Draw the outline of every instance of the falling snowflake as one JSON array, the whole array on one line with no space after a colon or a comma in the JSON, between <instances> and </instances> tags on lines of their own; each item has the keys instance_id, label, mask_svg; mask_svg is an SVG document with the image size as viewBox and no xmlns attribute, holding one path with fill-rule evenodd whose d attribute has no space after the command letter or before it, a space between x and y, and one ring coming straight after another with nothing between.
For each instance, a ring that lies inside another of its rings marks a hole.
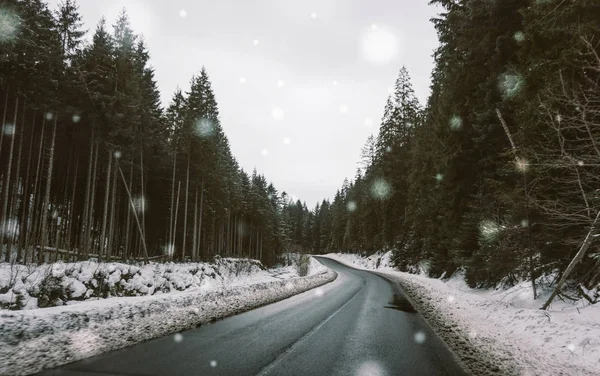
<instances>
[{"instance_id":1,"label":"falling snowflake","mask_svg":"<svg viewBox=\"0 0 600 376\"><path fill-rule=\"evenodd\" d=\"M525 39L525 36L523 32L521 31L516 31L513 36L514 40L518 43L522 43Z\"/></svg>"},{"instance_id":2,"label":"falling snowflake","mask_svg":"<svg viewBox=\"0 0 600 376\"><path fill-rule=\"evenodd\" d=\"M133 207L134 209L137 213L141 213L145 211L147 206L147 200L142 196L137 196L132 199L133 203Z\"/></svg>"},{"instance_id":3,"label":"falling snowflake","mask_svg":"<svg viewBox=\"0 0 600 376\"><path fill-rule=\"evenodd\" d=\"M517 170L524 173L525 172L528 170L529 166L529 162L526 160L522 158L517 158L515 163L516 167Z\"/></svg>"},{"instance_id":4,"label":"falling snowflake","mask_svg":"<svg viewBox=\"0 0 600 376\"><path fill-rule=\"evenodd\" d=\"M216 360L212 360L210 361L210 365L212 368L216 368L217 366L217 362Z\"/></svg>"},{"instance_id":5,"label":"falling snowflake","mask_svg":"<svg viewBox=\"0 0 600 376\"><path fill-rule=\"evenodd\" d=\"M363 35L361 42L362 53L365 59L370 63L376 65L384 65L392 61L392 59L397 55L398 44L396 38L391 32L377 28L371 29Z\"/></svg>"},{"instance_id":6,"label":"falling snowflake","mask_svg":"<svg viewBox=\"0 0 600 376\"><path fill-rule=\"evenodd\" d=\"M557 122L560 123L561 123L562 119L562 116L559 114L557 114L556 117L555 116Z\"/></svg>"},{"instance_id":7,"label":"falling snowflake","mask_svg":"<svg viewBox=\"0 0 600 376\"><path fill-rule=\"evenodd\" d=\"M74 114L72 117L72 121L73 123L77 123L81 120L81 116L78 114Z\"/></svg>"},{"instance_id":8,"label":"falling snowflake","mask_svg":"<svg viewBox=\"0 0 600 376\"><path fill-rule=\"evenodd\" d=\"M386 373L382 367L376 362L372 361L368 361L361 364L356 373L356 376L382 376L386 375Z\"/></svg>"},{"instance_id":9,"label":"falling snowflake","mask_svg":"<svg viewBox=\"0 0 600 376\"><path fill-rule=\"evenodd\" d=\"M320 297L324 295L324 293L322 289L321 288L317 288L315 291L315 296Z\"/></svg>"},{"instance_id":10,"label":"falling snowflake","mask_svg":"<svg viewBox=\"0 0 600 376\"><path fill-rule=\"evenodd\" d=\"M213 122L209 119L200 119L196 121L194 131L197 136L201 138L207 138L211 137L214 133L215 132L215 128Z\"/></svg>"},{"instance_id":11,"label":"falling snowflake","mask_svg":"<svg viewBox=\"0 0 600 376\"><path fill-rule=\"evenodd\" d=\"M284 118L284 112L281 108L277 107L275 107L272 111L272 117L277 120L283 120Z\"/></svg>"},{"instance_id":12,"label":"falling snowflake","mask_svg":"<svg viewBox=\"0 0 600 376\"><path fill-rule=\"evenodd\" d=\"M164 248L164 254L169 255L167 256L171 257L173 256L175 252L175 248L174 245L170 244L167 244Z\"/></svg>"},{"instance_id":13,"label":"falling snowflake","mask_svg":"<svg viewBox=\"0 0 600 376\"><path fill-rule=\"evenodd\" d=\"M571 343L567 345L567 349L571 352L573 352L577 349L576 348L575 344Z\"/></svg>"},{"instance_id":14,"label":"falling snowflake","mask_svg":"<svg viewBox=\"0 0 600 376\"><path fill-rule=\"evenodd\" d=\"M579 162L578 160L578 165L580 166L584 166L584 162L580 160Z\"/></svg>"},{"instance_id":15,"label":"falling snowflake","mask_svg":"<svg viewBox=\"0 0 600 376\"><path fill-rule=\"evenodd\" d=\"M361 46L363 57L370 63L376 65L384 65L390 63L396 55L398 51L398 42L395 36L390 32L377 27L374 29L372 28L364 34L361 41Z\"/></svg>"},{"instance_id":16,"label":"falling snowflake","mask_svg":"<svg viewBox=\"0 0 600 376\"><path fill-rule=\"evenodd\" d=\"M122 154L121 153L120 151L116 151L114 152L114 156L116 159L120 159Z\"/></svg>"},{"instance_id":17,"label":"falling snowflake","mask_svg":"<svg viewBox=\"0 0 600 376\"><path fill-rule=\"evenodd\" d=\"M264 158L265 157L269 156L269 151L267 149L263 149L261 150L261 154Z\"/></svg>"},{"instance_id":18,"label":"falling snowflake","mask_svg":"<svg viewBox=\"0 0 600 376\"><path fill-rule=\"evenodd\" d=\"M317 14L314 12L313 11L310 15L311 20L312 19L316 19L317 18Z\"/></svg>"},{"instance_id":19,"label":"falling snowflake","mask_svg":"<svg viewBox=\"0 0 600 376\"><path fill-rule=\"evenodd\" d=\"M453 115L451 119L450 120L450 128L453 130L459 130L462 128L463 122L462 118L461 117L457 115Z\"/></svg>"},{"instance_id":20,"label":"falling snowflake","mask_svg":"<svg viewBox=\"0 0 600 376\"><path fill-rule=\"evenodd\" d=\"M383 200L388 199L391 195L392 191L392 187L387 181L382 178L378 178L372 183L370 191L371 195L374 199Z\"/></svg>"},{"instance_id":21,"label":"falling snowflake","mask_svg":"<svg viewBox=\"0 0 600 376\"><path fill-rule=\"evenodd\" d=\"M3 132L4 134L8 136L10 136L14 135L15 131L15 128L13 124L11 123L7 123L4 125Z\"/></svg>"},{"instance_id":22,"label":"falling snowflake","mask_svg":"<svg viewBox=\"0 0 600 376\"><path fill-rule=\"evenodd\" d=\"M373 120L369 117L366 117L364 121L364 125L367 127L372 127L374 124Z\"/></svg>"},{"instance_id":23,"label":"falling snowflake","mask_svg":"<svg viewBox=\"0 0 600 376\"><path fill-rule=\"evenodd\" d=\"M357 210L358 206L355 201L349 201L346 206L347 206L347 210L350 212L353 212Z\"/></svg>"},{"instance_id":24,"label":"falling snowflake","mask_svg":"<svg viewBox=\"0 0 600 376\"><path fill-rule=\"evenodd\" d=\"M277 83L277 87L281 88L285 86L285 84L284 80L278 80Z\"/></svg>"},{"instance_id":25,"label":"falling snowflake","mask_svg":"<svg viewBox=\"0 0 600 376\"><path fill-rule=\"evenodd\" d=\"M173 337L174 342L178 343L182 342L183 338L183 335L179 333L176 333Z\"/></svg>"},{"instance_id":26,"label":"falling snowflake","mask_svg":"<svg viewBox=\"0 0 600 376\"><path fill-rule=\"evenodd\" d=\"M414 337L414 341L419 344L423 344L425 342L426 338L425 332L419 331L415 333Z\"/></svg>"},{"instance_id":27,"label":"falling snowflake","mask_svg":"<svg viewBox=\"0 0 600 376\"><path fill-rule=\"evenodd\" d=\"M385 150L388 154L389 153L392 151L392 147L391 146L387 146Z\"/></svg>"},{"instance_id":28,"label":"falling snowflake","mask_svg":"<svg viewBox=\"0 0 600 376\"><path fill-rule=\"evenodd\" d=\"M181 9L179 12L179 16L182 18L186 18L187 16L187 11L185 9Z\"/></svg>"},{"instance_id":29,"label":"falling snowflake","mask_svg":"<svg viewBox=\"0 0 600 376\"><path fill-rule=\"evenodd\" d=\"M436 173L435 179L439 182L441 182L443 180L444 176L443 174L439 173L437 175Z\"/></svg>"},{"instance_id":30,"label":"falling snowflake","mask_svg":"<svg viewBox=\"0 0 600 376\"><path fill-rule=\"evenodd\" d=\"M14 218L9 218L7 221L6 226L0 226L0 235L9 236L18 236L18 221Z\"/></svg>"},{"instance_id":31,"label":"falling snowflake","mask_svg":"<svg viewBox=\"0 0 600 376\"><path fill-rule=\"evenodd\" d=\"M291 144L291 138L289 137L284 137L283 142L286 146L287 145Z\"/></svg>"},{"instance_id":32,"label":"falling snowflake","mask_svg":"<svg viewBox=\"0 0 600 376\"><path fill-rule=\"evenodd\" d=\"M241 77L239 80L240 84L245 84L247 81L248 80L244 77Z\"/></svg>"},{"instance_id":33,"label":"falling snowflake","mask_svg":"<svg viewBox=\"0 0 600 376\"><path fill-rule=\"evenodd\" d=\"M0 44L10 42L14 40L17 34L20 24L20 20L17 14L7 9L0 9Z\"/></svg>"},{"instance_id":34,"label":"falling snowflake","mask_svg":"<svg viewBox=\"0 0 600 376\"><path fill-rule=\"evenodd\" d=\"M51 120L54 118L54 114L51 112L47 112L45 115L46 120L50 121Z\"/></svg>"},{"instance_id":35,"label":"falling snowflake","mask_svg":"<svg viewBox=\"0 0 600 376\"><path fill-rule=\"evenodd\" d=\"M340 105L339 109L340 113L347 113L348 111L348 106L345 104L341 104L343 105Z\"/></svg>"},{"instance_id":36,"label":"falling snowflake","mask_svg":"<svg viewBox=\"0 0 600 376\"><path fill-rule=\"evenodd\" d=\"M529 226L529 223L527 219L522 219L520 225L521 223L521 227L525 227L524 228Z\"/></svg>"},{"instance_id":37,"label":"falling snowflake","mask_svg":"<svg viewBox=\"0 0 600 376\"><path fill-rule=\"evenodd\" d=\"M520 75L516 74L509 73L505 73L500 76L499 83L499 88L505 98L511 98L517 95L521 90L524 84L524 80Z\"/></svg>"},{"instance_id":38,"label":"falling snowflake","mask_svg":"<svg viewBox=\"0 0 600 376\"><path fill-rule=\"evenodd\" d=\"M482 222L481 223L479 227L480 233L484 240L486 240L491 241L495 239L499 233L501 229L496 223L492 221L487 220Z\"/></svg>"},{"instance_id":39,"label":"falling snowflake","mask_svg":"<svg viewBox=\"0 0 600 376\"><path fill-rule=\"evenodd\" d=\"M253 44L254 46L258 46L259 44L259 40L255 39L254 41L253 39Z\"/></svg>"}]
</instances>

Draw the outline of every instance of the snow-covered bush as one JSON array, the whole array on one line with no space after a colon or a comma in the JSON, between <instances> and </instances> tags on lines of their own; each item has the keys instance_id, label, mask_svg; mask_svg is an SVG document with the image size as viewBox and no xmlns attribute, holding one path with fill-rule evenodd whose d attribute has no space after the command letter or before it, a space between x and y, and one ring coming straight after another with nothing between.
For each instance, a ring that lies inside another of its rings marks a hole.
<instances>
[{"instance_id":1,"label":"snow-covered bush","mask_svg":"<svg viewBox=\"0 0 600 376\"><path fill-rule=\"evenodd\" d=\"M20 310L64 305L90 299L103 299L113 297L127 297L151 295L176 291L184 291L209 285L220 284L257 273L265 269L258 260L225 258L216 257L213 263L193 263L177 264L173 263L141 265L133 265L118 263L99 263L95 261L68 263L59 262L49 265L35 266L13 265L4 263L0 264L0 309Z\"/></svg>"}]
</instances>

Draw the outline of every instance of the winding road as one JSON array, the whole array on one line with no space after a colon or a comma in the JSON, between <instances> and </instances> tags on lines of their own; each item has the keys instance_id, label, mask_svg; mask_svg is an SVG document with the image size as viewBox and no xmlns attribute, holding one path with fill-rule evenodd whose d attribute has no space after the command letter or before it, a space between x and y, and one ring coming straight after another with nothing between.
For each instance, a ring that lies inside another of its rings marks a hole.
<instances>
[{"instance_id":1,"label":"winding road","mask_svg":"<svg viewBox=\"0 0 600 376\"><path fill-rule=\"evenodd\" d=\"M415 375L446 375L459 376L465 374L446 347L432 332L405 297L398 285L372 272L354 269L327 258L319 258L320 262L339 273L334 282L273 304L172 336L157 339L116 351L97 356L44 372L44 375L241 375L347 375L370 376Z\"/></svg>"}]
</instances>

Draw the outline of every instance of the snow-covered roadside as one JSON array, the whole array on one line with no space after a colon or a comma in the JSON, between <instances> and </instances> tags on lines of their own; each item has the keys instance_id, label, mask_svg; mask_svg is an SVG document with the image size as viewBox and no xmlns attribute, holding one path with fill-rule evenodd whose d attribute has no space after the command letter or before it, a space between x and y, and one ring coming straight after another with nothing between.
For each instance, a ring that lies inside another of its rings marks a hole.
<instances>
[{"instance_id":1,"label":"snow-covered roadside","mask_svg":"<svg viewBox=\"0 0 600 376\"><path fill-rule=\"evenodd\" d=\"M85 301L125 296L142 296L200 289L204 291L231 285L274 281L272 280L297 277L298 273L293 266L283 267L275 269L265 269L259 261L251 259L240 259L216 257L213 262L177 263L151 263L147 265L128 264L115 262L103 263L92 261L69 263L60 262L41 265L21 265L0 263L0 309L33 309L79 303Z\"/></svg>"},{"instance_id":2,"label":"snow-covered roadside","mask_svg":"<svg viewBox=\"0 0 600 376\"><path fill-rule=\"evenodd\" d=\"M196 327L200 325L284 299L332 281L336 278L335 271L312 269L306 277L292 278L243 284L235 284L207 291L196 289L189 291L138 297L123 297L83 302L71 305L20 311L0 311L0 375L20 375L29 374L130 345ZM181 338L174 335L174 340Z\"/></svg>"},{"instance_id":3,"label":"snow-covered roadside","mask_svg":"<svg viewBox=\"0 0 600 376\"><path fill-rule=\"evenodd\" d=\"M422 315L475 375L600 375L600 307L596 305L577 307L570 304L556 304L549 312L529 307L537 306L523 298L523 293L514 293L524 286L515 286L514 291L502 292L470 289L455 278L445 281L399 272L389 268L382 268L376 272L398 282ZM358 261L356 255L329 254L328 257L358 268L369 269L366 262Z\"/></svg>"}]
</instances>

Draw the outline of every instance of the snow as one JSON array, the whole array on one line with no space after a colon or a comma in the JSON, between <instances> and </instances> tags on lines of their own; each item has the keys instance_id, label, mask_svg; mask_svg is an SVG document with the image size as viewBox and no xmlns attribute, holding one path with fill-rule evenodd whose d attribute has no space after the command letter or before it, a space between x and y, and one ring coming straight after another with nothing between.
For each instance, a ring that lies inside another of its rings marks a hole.
<instances>
[{"instance_id":1,"label":"snow","mask_svg":"<svg viewBox=\"0 0 600 376\"><path fill-rule=\"evenodd\" d=\"M48 265L13 265L6 263L0 263L0 309L35 309L39 307L79 303L86 300L128 296L144 296L177 291L200 290L206 291L225 287L293 278L299 276L297 268L292 266L267 270L257 260L243 259L218 258L212 263L187 263L183 264L165 263L151 263L147 265L134 265L119 263L100 263L93 261L70 263L59 262ZM321 273L325 269L317 269Z\"/></svg>"},{"instance_id":2,"label":"snow","mask_svg":"<svg viewBox=\"0 0 600 376\"><path fill-rule=\"evenodd\" d=\"M149 288L146 296L125 296L106 299L97 298L70 304L40 309L25 309L18 311L0 310L0 374L20 375L33 373L67 363L155 338L172 334L175 342L185 341L185 330L197 327L203 324L281 300L332 281L337 277L335 273L310 261L310 269L308 277L298 277L294 265L273 270L265 270L258 267L259 263L253 260L238 263L228 259L221 259L213 265L204 264L203 278L193 275L189 280L181 277L201 264L154 264L139 267L113 263L108 266L89 263L111 275L138 275L138 282L131 282L135 289L122 291L139 292L144 282L150 275L176 285L181 281L181 287L191 283L185 291L162 292L161 287L154 285ZM68 289L78 295L84 290L79 284L92 283L97 275L81 263L76 263L81 269L66 263L62 282L69 280ZM54 275L54 270L63 270L62 266L46 268L47 275ZM14 299L15 293L0 294L0 299ZM0 264L0 278L6 274L6 267ZM169 273L180 277L168 280L165 276ZM123 280L115 277L112 281L118 286ZM30 308L38 307L32 297ZM250 268L251 272L247 272L243 268Z\"/></svg>"},{"instance_id":3,"label":"snow","mask_svg":"<svg viewBox=\"0 0 600 376\"><path fill-rule=\"evenodd\" d=\"M281 108L277 107L274 107L272 111L272 117L276 120L283 120L284 118L284 112Z\"/></svg>"},{"instance_id":4,"label":"snow","mask_svg":"<svg viewBox=\"0 0 600 376\"><path fill-rule=\"evenodd\" d=\"M391 32L375 27L365 32L362 37L361 44L362 53L365 59L370 63L376 65L384 65L389 63L396 57L398 50L398 42L395 36Z\"/></svg>"},{"instance_id":5,"label":"snow","mask_svg":"<svg viewBox=\"0 0 600 376\"><path fill-rule=\"evenodd\" d=\"M539 299L532 300L531 282L524 282L509 289L485 290L469 288L459 272L447 280L432 279L424 276L398 272L391 268L389 252L365 258L350 254L330 254L326 256L354 267L365 269L377 269L372 260L382 258L377 273L398 282L420 312L437 333L463 361L473 374L481 375L490 374L539 376L566 375L600 375L600 305L589 305L584 299L573 303L556 301L548 311L538 310L549 290L543 291ZM417 343L421 339L414 336Z\"/></svg>"}]
</instances>

